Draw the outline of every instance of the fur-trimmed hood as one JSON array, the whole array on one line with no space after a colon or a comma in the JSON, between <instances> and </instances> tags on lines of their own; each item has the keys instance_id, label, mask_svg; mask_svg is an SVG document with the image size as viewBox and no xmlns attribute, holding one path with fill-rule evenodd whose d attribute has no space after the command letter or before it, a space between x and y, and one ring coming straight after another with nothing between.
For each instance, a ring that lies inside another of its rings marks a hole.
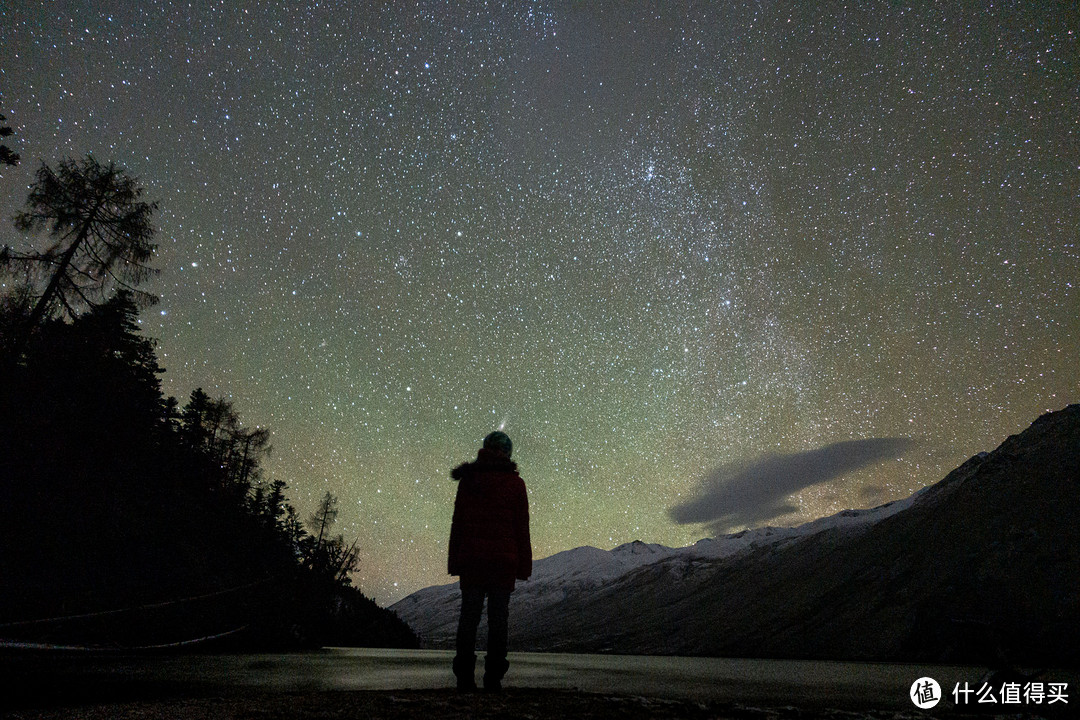
<instances>
[{"instance_id":1,"label":"fur-trimmed hood","mask_svg":"<svg viewBox=\"0 0 1080 720\"><path fill-rule=\"evenodd\" d=\"M517 465L513 461L498 453L485 448L481 448L475 461L464 463L452 469L450 475L453 480L459 481L467 477L482 473L517 473Z\"/></svg>"}]
</instances>

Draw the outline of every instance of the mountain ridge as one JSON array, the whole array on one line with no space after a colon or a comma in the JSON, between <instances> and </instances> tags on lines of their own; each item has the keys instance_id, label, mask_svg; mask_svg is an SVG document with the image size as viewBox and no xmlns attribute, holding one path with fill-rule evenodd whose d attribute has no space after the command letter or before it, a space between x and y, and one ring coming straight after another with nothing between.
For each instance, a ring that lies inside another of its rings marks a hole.
<instances>
[{"instance_id":1,"label":"mountain ridge","mask_svg":"<svg viewBox=\"0 0 1080 720\"><path fill-rule=\"evenodd\" d=\"M759 528L676 548L634 541L613 549L575 548L538 561L532 582L519 584L511 605L511 646L525 650L936 662L1076 662L1080 643L1080 530L1074 520L1080 512L1080 404L1044 415L990 453L978 453L937 482L906 498L868 510L849 510L793 528ZM428 647L452 647L458 595L453 584L420 590L391 607L419 633Z\"/></svg>"}]
</instances>

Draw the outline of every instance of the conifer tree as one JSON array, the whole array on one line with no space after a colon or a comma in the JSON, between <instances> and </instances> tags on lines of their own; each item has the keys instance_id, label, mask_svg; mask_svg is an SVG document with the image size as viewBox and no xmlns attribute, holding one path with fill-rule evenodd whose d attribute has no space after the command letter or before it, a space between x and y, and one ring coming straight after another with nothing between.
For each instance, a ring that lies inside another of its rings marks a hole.
<instances>
[{"instance_id":1,"label":"conifer tree","mask_svg":"<svg viewBox=\"0 0 1080 720\"><path fill-rule=\"evenodd\" d=\"M19 164L20 160L19 154L11 150L6 144L0 143L0 166L15 166ZM4 116L0 114L0 138L7 138L14 135L14 131L6 124L6 120Z\"/></svg>"},{"instance_id":2,"label":"conifer tree","mask_svg":"<svg viewBox=\"0 0 1080 720\"><path fill-rule=\"evenodd\" d=\"M33 184L24 210L16 215L15 224L21 231L32 232L47 229L50 242L45 249L20 252L5 246L0 253L0 266L35 273L46 285L37 296L28 321L27 333L40 326L45 319L64 313L74 319L82 308L93 308L103 303L113 288L127 289L139 304L152 304L157 298L135 287L157 272L147 264L155 249L151 219L157 205L142 200L143 191L132 177L114 163L102 165L89 155L81 161L64 160L56 171L43 163Z\"/></svg>"},{"instance_id":3,"label":"conifer tree","mask_svg":"<svg viewBox=\"0 0 1080 720\"><path fill-rule=\"evenodd\" d=\"M316 538L315 554L319 552L328 538L330 529L335 522L338 514L337 503L337 498L327 491L323 497L318 507L309 519L309 523Z\"/></svg>"}]
</instances>

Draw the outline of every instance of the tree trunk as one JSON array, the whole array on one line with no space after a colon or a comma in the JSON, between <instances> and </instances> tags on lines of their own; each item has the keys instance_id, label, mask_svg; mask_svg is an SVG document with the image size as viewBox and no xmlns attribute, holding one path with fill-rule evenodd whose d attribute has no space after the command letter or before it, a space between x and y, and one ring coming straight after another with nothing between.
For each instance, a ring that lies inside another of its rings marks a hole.
<instances>
[{"instance_id":1,"label":"tree trunk","mask_svg":"<svg viewBox=\"0 0 1080 720\"><path fill-rule=\"evenodd\" d=\"M17 356L25 349L25 345L34 329L42 321L50 301L56 293L60 282L80 245L84 242L88 235L92 224L100 207L99 203L87 218L71 246L65 251L59 266L53 274L43 294L32 311L25 330L19 344Z\"/></svg>"}]
</instances>

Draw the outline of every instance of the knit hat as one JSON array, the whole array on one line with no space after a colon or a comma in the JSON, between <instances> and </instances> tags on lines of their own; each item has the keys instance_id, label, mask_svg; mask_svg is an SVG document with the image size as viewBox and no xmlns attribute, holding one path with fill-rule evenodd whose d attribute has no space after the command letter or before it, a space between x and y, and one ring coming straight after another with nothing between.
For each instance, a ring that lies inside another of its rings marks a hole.
<instances>
[{"instance_id":1,"label":"knit hat","mask_svg":"<svg viewBox=\"0 0 1080 720\"><path fill-rule=\"evenodd\" d=\"M486 449L502 453L509 459L512 452L512 443L509 437L503 432L499 431L495 431L484 437L483 446Z\"/></svg>"}]
</instances>

